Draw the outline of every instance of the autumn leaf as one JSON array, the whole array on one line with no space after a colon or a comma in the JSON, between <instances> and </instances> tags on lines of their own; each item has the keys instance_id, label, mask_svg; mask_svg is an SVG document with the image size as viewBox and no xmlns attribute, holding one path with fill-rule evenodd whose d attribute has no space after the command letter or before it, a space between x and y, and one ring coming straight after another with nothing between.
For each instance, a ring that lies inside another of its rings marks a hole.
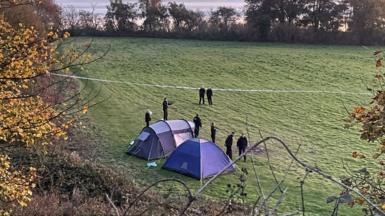
<instances>
[{"instance_id":1,"label":"autumn leaf","mask_svg":"<svg viewBox=\"0 0 385 216\"><path fill-rule=\"evenodd\" d=\"M354 151L353 153L352 151L352 157L355 158L363 159L366 158L364 154Z\"/></svg>"},{"instance_id":2,"label":"autumn leaf","mask_svg":"<svg viewBox=\"0 0 385 216\"><path fill-rule=\"evenodd\" d=\"M88 112L88 105L84 105L82 109L82 113L85 114Z\"/></svg>"},{"instance_id":3,"label":"autumn leaf","mask_svg":"<svg viewBox=\"0 0 385 216\"><path fill-rule=\"evenodd\" d=\"M30 202L32 194L32 189L34 186L34 182L37 176L36 169L30 168L28 172L24 173L17 170L12 169L10 164L11 164L9 156L4 155L0 155L0 172L1 176L0 181L0 192L2 199L7 202L17 202L20 206L25 207ZM0 215L3 215L4 211L0 210Z\"/></svg>"},{"instance_id":4,"label":"autumn leaf","mask_svg":"<svg viewBox=\"0 0 385 216\"><path fill-rule=\"evenodd\" d=\"M365 112L365 108L361 106L357 107L354 108L354 113L359 114L361 114Z\"/></svg>"},{"instance_id":5,"label":"autumn leaf","mask_svg":"<svg viewBox=\"0 0 385 216\"><path fill-rule=\"evenodd\" d=\"M382 61L382 57L380 60L379 58L376 62L376 68L382 67L383 66Z\"/></svg>"},{"instance_id":6,"label":"autumn leaf","mask_svg":"<svg viewBox=\"0 0 385 216\"><path fill-rule=\"evenodd\" d=\"M359 205L363 205L365 202L363 198L359 198L354 201Z\"/></svg>"},{"instance_id":7,"label":"autumn leaf","mask_svg":"<svg viewBox=\"0 0 385 216\"><path fill-rule=\"evenodd\" d=\"M69 32L65 32L63 35L63 38L67 39L66 38L70 37L70 33Z\"/></svg>"}]
</instances>

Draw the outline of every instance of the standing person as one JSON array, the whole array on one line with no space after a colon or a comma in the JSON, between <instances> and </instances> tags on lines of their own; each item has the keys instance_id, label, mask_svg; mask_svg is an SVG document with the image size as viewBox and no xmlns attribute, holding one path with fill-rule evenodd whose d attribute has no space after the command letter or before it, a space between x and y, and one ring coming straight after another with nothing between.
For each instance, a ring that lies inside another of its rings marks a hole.
<instances>
[{"instance_id":1,"label":"standing person","mask_svg":"<svg viewBox=\"0 0 385 216\"><path fill-rule=\"evenodd\" d=\"M228 155L231 160L232 158L232 151L233 137L235 133L233 132L226 138L225 143L226 151L226 155Z\"/></svg>"},{"instance_id":2,"label":"standing person","mask_svg":"<svg viewBox=\"0 0 385 216\"><path fill-rule=\"evenodd\" d=\"M163 101L163 111L164 115L163 120L166 120L164 121L168 120L168 111L169 103L166 97L165 97Z\"/></svg>"},{"instance_id":3,"label":"standing person","mask_svg":"<svg viewBox=\"0 0 385 216\"><path fill-rule=\"evenodd\" d=\"M248 144L248 141L245 135L243 133L239 138L237 142L237 146L239 151L239 156L245 152ZM246 154L244 157L244 161L246 162Z\"/></svg>"},{"instance_id":4,"label":"standing person","mask_svg":"<svg viewBox=\"0 0 385 216\"><path fill-rule=\"evenodd\" d=\"M210 87L209 90L208 88L206 92L207 96L207 99L210 106L213 105L212 99L213 93L212 89Z\"/></svg>"},{"instance_id":5,"label":"standing person","mask_svg":"<svg viewBox=\"0 0 385 216\"><path fill-rule=\"evenodd\" d=\"M202 123L200 118L198 114L196 114L196 115L193 119L193 121L195 125L194 134L196 139L197 137L198 139L199 134L199 130L202 126Z\"/></svg>"},{"instance_id":6,"label":"standing person","mask_svg":"<svg viewBox=\"0 0 385 216\"><path fill-rule=\"evenodd\" d=\"M199 90L199 105L203 104L201 103L205 104L205 98L204 100L205 95L205 91L206 92L204 87L201 87Z\"/></svg>"},{"instance_id":7,"label":"standing person","mask_svg":"<svg viewBox=\"0 0 385 216\"><path fill-rule=\"evenodd\" d=\"M211 134L212 142L215 143L217 129L214 122L212 122L211 127Z\"/></svg>"},{"instance_id":8,"label":"standing person","mask_svg":"<svg viewBox=\"0 0 385 216\"><path fill-rule=\"evenodd\" d=\"M149 127L149 124L151 120L152 112L149 110L147 110L146 114L145 112L145 117L146 127Z\"/></svg>"}]
</instances>

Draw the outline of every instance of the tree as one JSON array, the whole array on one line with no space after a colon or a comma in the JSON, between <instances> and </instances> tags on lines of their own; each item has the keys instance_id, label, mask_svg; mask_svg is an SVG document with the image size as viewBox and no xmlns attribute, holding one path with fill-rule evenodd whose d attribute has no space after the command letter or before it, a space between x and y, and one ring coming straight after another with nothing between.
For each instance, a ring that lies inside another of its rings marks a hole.
<instances>
[{"instance_id":1,"label":"tree","mask_svg":"<svg viewBox=\"0 0 385 216\"><path fill-rule=\"evenodd\" d=\"M71 6L70 7L64 8L64 9L61 15L62 25L62 29L64 29L72 31L79 26L79 13L76 9L75 7Z\"/></svg>"},{"instance_id":2,"label":"tree","mask_svg":"<svg viewBox=\"0 0 385 216\"><path fill-rule=\"evenodd\" d=\"M356 106L350 114L347 120L347 128L357 124L361 127L360 132L361 139L371 143L376 143L378 147L374 152L371 158L358 151L352 152L352 157L356 159L365 160L371 164L375 164L375 166L370 168L364 167L358 170L348 170L349 175L343 179L343 183L350 185L354 188L358 189L361 193L370 198L371 201L385 211L385 162L381 159L385 154L385 94L384 83L385 79L383 71L384 68L383 63L384 56L382 51L378 51L374 52L376 68L377 71L375 77L376 81L379 85L373 88L368 88L373 94L371 101L366 107L360 106ZM360 198L358 198L355 203L363 206L363 211L368 215L376 215L376 209L369 205Z\"/></svg>"},{"instance_id":3,"label":"tree","mask_svg":"<svg viewBox=\"0 0 385 216\"><path fill-rule=\"evenodd\" d=\"M89 11L81 10L79 12L79 16L78 25L83 29L89 30L90 29L95 29L97 28L97 24L94 21L94 15L93 11Z\"/></svg>"},{"instance_id":4,"label":"tree","mask_svg":"<svg viewBox=\"0 0 385 216\"><path fill-rule=\"evenodd\" d=\"M168 8L169 13L172 18L174 22L174 29L177 31L184 29L184 23L188 16L188 11L185 6L184 4L178 4L174 2L173 2L169 4L169 10Z\"/></svg>"},{"instance_id":5,"label":"tree","mask_svg":"<svg viewBox=\"0 0 385 216\"><path fill-rule=\"evenodd\" d=\"M1 68L0 79L0 99L2 103L0 103L0 142L14 143L19 142L32 145L39 141L44 142L49 142L53 135L57 137L64 137L64 132L52 121L58 114L52 106L46 104L37 92L30 92L35 78L45 75L51 70L51 66L60 62L59 59L54 58L55 55L50 42L58 39L57 33L49 32L46 39L40 37L36 30L32 27L24 27L21 23L17 30L1 20L1 33L0 47L2 47L0 55Z\"/></svg>"},{"instance_id":6,"label":"tree","mask_svg":"<svg viewBox=\"0 0 385 216\"><path fill-rule=\"evenodd\" d=\"M274 21L274 17L272 12L273 10L274 3L273 1L265 0L246 0L247 5L246 8L247 8L246 13L246 19L249 29L254 32L253 33L257 35L257 37L261 40L267 40L273 23Z\"/></svg>"},{"instance_id":7,"label":"tree","mask_svg":"<svg viewBox=\"0 0 385 216\"><path fill-rule=\"evenodd\" d=\"M26 26L32 26L36 29L41 33L46 33L47 29L58 29L61 24L61 9L53 0L31 1L27 4L20 4L16 7L5 6L5 0L2 0L4 6L0 8L0 14L4 15L4 20L16 28L20 22ZM15 6L19 0L16 0Z\"/></svg>"},{"instance_id":8,"label":"tree","mask_svg":"<svg viewBox=\"0 0 385 216\"><path fill-rule=\"evenodd\" d=\"M246 0L247 6L246 17L249 27L258 31L261 37L266 39L269 32L273 25L278 24L289 24L289 25L298 23L301 18L305 12L305 7L308 0Z\"/></svg>"},{"instance_id":9,"label":"tree","mask_svg":"<svg viewBox=\"0 0 385 216\"><path fill-rule=\"evenodd\" d=\"M279 17L280 23L284 23L293 24L297 22L305 12L305 8L307 1L308 0L280 0L278 9L279 13Z\"/></svg>"},{"instance_id":10,"label":"tree","mask_svg":"<svg viewBox=\"0 0 385 216\"><path fill-rule=\"evenodd\" d=\"M365 37L375 34L376 31L383 31L385 28L385 10L384 12L385 4L385 0L348 0L349 5L351 14L349 21L349 30L355 33L359 38L361 42L365 42Z\"/></svg>"},{"instance_id":11,"label":"tree","mask_svg":"<svg viewBox=\"0 0 385 216\"><path fill-rule=\"evenodd\" d=\"M136 30L136 25L135 21L138 17L138 15L136 11L136 4L130 3L125 4L121 2L117 3L111 3L111 5L107 7L107 12L104 19L105 19L105 26L108 31L130 32Z\"/></svg>"},{"instance_id":12,"label":"tree","mask_svg":"<svg viewBox=\"0 0 385 216\"><path fill-rule=\"evenodd\" d=\"M20 24L18 31L13 28L2 19L0 19L0 30L1 34L0 47L2 47L0 54L0 114L0 143L23 143L28 145L32 145L38 142L49 142L51 136L60 137L65 136L65 132L55 125L50 119L58 114L51 106L47 106L39 95L26 95L32 83L32 78L47 73L49 69L49 65L54 63L50 58L51 52L51 48L46 40L39 40L36 30L32 28L27 28ZM0 189L1 201L7 204L17 202L23 206L31 197L29 177L24 175L19 171L12 171L10 165L9 159L6 155L0 154L0 171L2 174L0 178ZM20 188L16 187L20 182L24 182Z\"/></svg>"},{"instance_id":13,"label":"tree","mask_svg":"<svg viewBox=\"0 0 385 216\"><path fill-rule=\"evenodd\" d=\"M57 140L67 140L66 130L76 121L78 113L85 113L88 108L88 102L83 101L79 93L61 92L62 98L53 100L46 100L44 96L45 92L64 81L59 79L48 85L41 85L40 80L50 78L50 73L57 73L75 66L80 66L93 62L99 58L93 59L86 53L91 45L80 51L76 48L62 47L63 40L69 36L67 32L61 36L55 31L50 31L46 34L38 31L33 26L29 27L19 23L16 29L0 17L0 147L2 151L9 145L22 145L26 146L51 144ZM0 152L0 203L10 206L17 204L26 205L31 196L32 183L35 175L34 169L30 168L28 173L11 166L10 157ZM1 9L12 9L16 7L31 4L30 0L0 0ZM5 209L0 213L5 214ZM32 2L33 5L39 2Z\"/></svg>"},{"instance_id":14,"label":"tree","mask_svg":"<svg viewBox=\"0 0 385 216\"><path fill-rule=\"evenodd\" d=\"M190 32L197 28L202 20L203 16L201 13L190 10L187 9L184 4L178 4L174 2L173 2L169 4L168 13L169 11L170 16L173 20L174 26L174 30L178 32L181 32L186 31Z\"/></svg>"},{"instance_id":15,"label":"tree","mask_svg":"<svg viewBox=\"0 0 385 216\"><path fill-rule=\"evenodd\" d=\"M309 0L306 6L306 10L304 18L302 19L302 23L306 26L310 26L316 31L331 31L335 32L339 30L343 22L343 17L345 12L348 8L346 2L338 2L331 0Z\"/></svg>"},{"instance_id":16,"label":"tree","mask_svg":"<svg viewBox=\"0 0 385 216\"><path fill-rule=\"evenodd\" d=\"M188 31L193 31L199 29L199 27L203 22L204 16L203 12L197 12L189 10L188 15L185 21L185 25Z\"/></svg>"},{"instance_id":17,"label":"tree","mask_svg":"<svg viewBox=\"0 0 385 216\"><path fill-rule=\"evenodd\" d=\"M239 16L239 15L234 8L226 7L219 7L218 9L211 12L210 21L210 23L218 27L220 31L228 31L232 24L234 24Z\"/></svg>"},{"instance_id":18,"label":"tree","mask_svg":"<svg viewBox=\"0 0 385 216\"><path fill-rule=\"evenodd\" d=\"M140 6L139 6L142 12L142 17L144 18L143 27L145 31L153 32L156 31L162 31L167 30L169 26L168 15L168 11L167 7L166 7L161 4L161 0L140 0Z\"/></svg>"},{"instance_id":19,"label":"tree","mask_svg":"<svg viewBox=\"0 0 385 216\"><path fill-rule=\"evenodd\" d=\"M93 34L98 30L99 30L101 26L99 25L101 24L99 15L95 13L95 8L93 5L91 10L77 10L73 7L71 6L69 7L64 9L64 10L61 16L62 22L61 30L66 30L71 32L71 33L84 35L85 34Z\"/></svg>"}]
</instances>

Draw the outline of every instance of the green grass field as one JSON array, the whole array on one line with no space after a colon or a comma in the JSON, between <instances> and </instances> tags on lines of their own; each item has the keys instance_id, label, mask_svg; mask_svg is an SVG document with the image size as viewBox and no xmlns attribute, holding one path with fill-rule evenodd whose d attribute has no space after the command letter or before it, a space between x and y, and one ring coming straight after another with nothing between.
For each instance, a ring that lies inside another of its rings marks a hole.
<instances>
[{"instance_id":1,"label":"green grass field","mask_svg":"<svg viewBox=\"0 0 385 216\"><path fill-rule=\"evenodd\" d=\"M298 157L311 165L315 165L336 177L344 176L343 161L350 164L353 169L361 166L351 158L351 152L357 150L368 153L376 147L359 140L358 130L345 130L343 119L347 117L344 105L350 109L356 104L367 104L370 96L362 95L316 93L260 93L214 92L214 107L198 106L197 91L153 88L113 83L103 83L92 81L81 82L94 92L101 90L99 98L109 100L91 109L89 115L94 125L104 138L97 150L102 162L126 173L127 177L139 184L147 184L163 178L175 177L187 182L193 189L200 186L201 182L158 168L152 170L145 167L146 162L126 155L127 146L138 134L144 126L143 118L145 110L149 109L153 111L153 120L162 118L161 104L164 95L174 102L169 112L170 119L184 118L190 120L198 112L203 120L202 138L209 138L209 125L213 120L219 128L217 143L222 147L227 134L234 130L238 135L246 129L244 124L247 115L252 142L259 140L258 127L265 136L274 135L283 139L294 151L301 144ZM75 74L90 77L131 82L199 87L254 89L344 91L351 92L365 92L366 84L371 85L374 69L370 51L361 47L294 45L227 42L211 42L178 40L123 38L96 38L92 52L101 52L111 45L111 51L104 59L86 67L84 71ZM326 196L338 194L338 190L326 181L313 173L306 182L305 189L306 207L308 215L325 215L331 213L333 206L325 202ZM292 212L300 208L299 184L298 178L302 178L304 171L295 165L286 178L285 184L288 188L288 195L285 200L283 210ZM278 176L283 178L283 172L291 161L288 155L280 145L269 143L272 160ZM231 175L223 176L205 192L206 197L215 198L226 196L226 183L237 183L238 172ZM257 162L257 170L261 176L264 188L268 191L272 186L272 178L264 155L254 157ZM256 197L255 190L255 179L250 177L248 182L249 200ZM360 215L361 210L343 207L340 215ZM238 167L247 167L250 173L252 169L250 164L241 162ZM78 38L79 43L86 42L88 38Z\"/></svg>"}]
</instances>

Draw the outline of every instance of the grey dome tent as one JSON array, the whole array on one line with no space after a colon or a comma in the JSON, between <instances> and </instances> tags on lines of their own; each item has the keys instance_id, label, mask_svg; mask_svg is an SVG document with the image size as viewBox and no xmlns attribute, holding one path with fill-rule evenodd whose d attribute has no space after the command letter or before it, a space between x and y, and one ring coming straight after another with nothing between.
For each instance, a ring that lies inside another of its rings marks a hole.
<instances>
[{"instance_id":1,"label":"grey dome tent","mask_svg":"<svg viewBox=\"0 0 385 216\"><path fill-rule=\"evenodd\" d=\"M128 148L128 154L130 154L144 159L151 160L169 156L178 146L188 139L193 138L194 124L191 122L184 120L171 120L167 121L159 121L143 129L132 145Z\"/></svg>"}]
</instances>

